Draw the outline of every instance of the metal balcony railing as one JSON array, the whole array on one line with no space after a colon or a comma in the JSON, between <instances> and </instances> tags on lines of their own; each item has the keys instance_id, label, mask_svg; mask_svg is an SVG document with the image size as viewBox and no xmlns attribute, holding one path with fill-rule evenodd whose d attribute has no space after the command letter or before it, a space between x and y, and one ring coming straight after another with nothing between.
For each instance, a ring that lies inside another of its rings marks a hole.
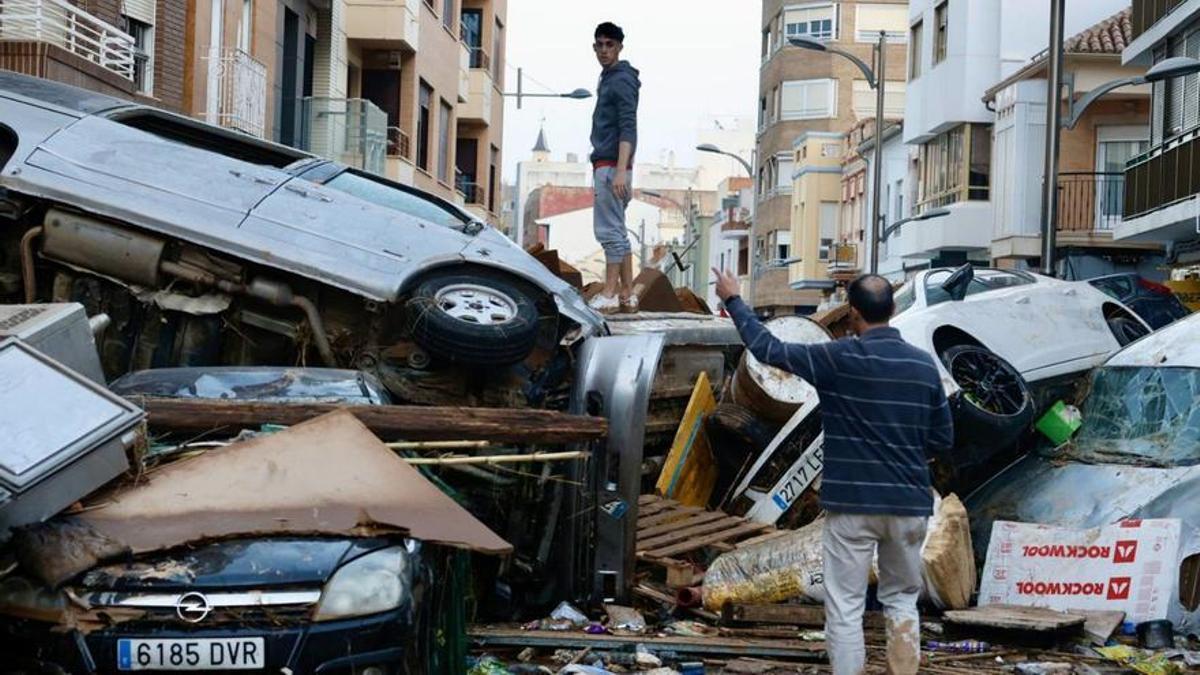
<instances>
[{"instance_id":1,"label":"metal balcony railing","mask_svg":"<svg viewBox=\"0 0 1200 675\"><path fill-rule=\"evenodd\" d=\"M388 143L387 114L368 99L345 99L318 97L303 98L301 149L371 172L384 175Z\"/></svg>"},{"instance_id":2,"label":"metal balcony railing","mask_svg":"<svg viewBox=\"0 0 1200 675\"><path fill-rule=\"evenodd\" d=\"M398 127L391 126L387 128L387 155L391 157L399 157L411 161L411 140L408 134Z\"/></svg>"},{"instance_id":3,"label":"metal balcony railing","mask_svg":"<svg viewBox=\"0 0 1200 675\"><path fill-rule=\"evenodd\" d=\"M215 52L208 57L208 78L216 83L217 100L216 105L216 123L225 127L242 131L260 138L265 134L267 77L267 66L240 49L230 49L222 52Z\"/></svg>"},{"instance_id":4,"label":"metal balcony railing","mask_svg":"<svg viewBox=\"0 0 1200 675\"><path fill-rule=\"evenodd\" d=\"M134 80L135 39L127 33L63 0L0 0L0 41L33 41L49 43L109 70L130 81Z\"/></svg>"},{"instance_id":5,"label":"metal balcony railing","mask_svg":"<svg viewBox=\"0 0 1200 675\"><path fill-rule=\"evenodd\" d=\"M478 69L491 70L491 58L487 51L482 47L467 45L470 52L469 63L471 69Z\"/></svg>"},{"instance_id":6,"label":"metal balcony railing","mask_svg":"<svg viewBox=\"0 0 1200 675\"><path fill-rule=\"evenodd\" d=\"M1059 174L1058 193L1058 230L1079 232L1110 231L1121 222L1124 197L1125 180L1123 173L1064 172Z\"/></svg>"},{"instance_id":7,"label":"metal balcony railing","mask_svg":"<svg viewBox=\"0 0 1200 675\"><path fill-rule=\"evenodd\" d=\"M1135 39L1172 11L1179 5L1183 4L1183 0L1133 0L1131 21L1132 34Z\"/></svg>"}]
</instances>

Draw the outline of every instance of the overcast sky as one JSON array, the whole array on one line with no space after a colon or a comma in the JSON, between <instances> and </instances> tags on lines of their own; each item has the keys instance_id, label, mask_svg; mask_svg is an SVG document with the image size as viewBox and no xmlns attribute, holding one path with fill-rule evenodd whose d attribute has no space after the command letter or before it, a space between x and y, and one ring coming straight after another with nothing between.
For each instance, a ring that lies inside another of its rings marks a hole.
<instances>
[{"instance_id":1,"label":"overcast sky","mask_svg":"<svg viewBox=\"0 0 1200 675\"><path fill-rule=\"evenodd\" d=\"M592 50L594 27L606 19L621 25L627 35L623 57L641 71L638 159L657 162L662 150L676 150L678 165L692 165L698 125L707 114L753 116L757 97L760 3L756 0L717 2L708 0L509 0L507 15L507 67L505 92L516 91L516 66L525 68L525 84L528 91L570 91L579 87L595 91L600 70ZM517 110L515 100L507 97L504 125L504 180L515 179L515 163L528 159L543 116L549 143L556 160L569 151L586 157L594 100L526 99L521 110Z\"/></svg>"}]
</instances>

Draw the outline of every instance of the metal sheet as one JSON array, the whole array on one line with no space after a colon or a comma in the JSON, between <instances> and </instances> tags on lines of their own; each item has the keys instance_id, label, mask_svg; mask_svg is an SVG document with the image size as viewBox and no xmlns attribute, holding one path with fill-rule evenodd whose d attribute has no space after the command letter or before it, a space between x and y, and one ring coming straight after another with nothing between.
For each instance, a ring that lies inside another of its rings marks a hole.
<instances>
[{"instance_id":1,"label":"metal sheet","mask_svg":"<svg viewBox=\"0 0 1200 675\"><path fill-rule=\"evenodd\" d=\"M610 420L609 434L602 451L595 453L591 473L595 524L592 597L596 601L625 600L630 596L634 582L638 499L641 489L644 432L648 404L663 345L662 335L596 337L585 342L581 349L572 410L578 414L588 413L602 415Z\"/></svg>"}]
</instances>

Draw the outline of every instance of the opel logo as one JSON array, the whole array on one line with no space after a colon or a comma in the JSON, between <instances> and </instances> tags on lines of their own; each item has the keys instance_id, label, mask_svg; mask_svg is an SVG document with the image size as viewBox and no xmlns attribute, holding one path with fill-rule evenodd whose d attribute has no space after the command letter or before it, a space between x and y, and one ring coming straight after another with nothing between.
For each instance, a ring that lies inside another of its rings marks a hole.
<instances>
[{"instance_id":1,"label":"opel logo","mask_svg":"<svg viewBox=\"0 0 1200 675\"><path fill-rule=\"evenodd\" d=\"M196 592L190 592L179 597L175 605L177 616L182 620L191 623L198 623L205 619L213 609L208 600L202 593Z\"/></svg>"}]
</instances>

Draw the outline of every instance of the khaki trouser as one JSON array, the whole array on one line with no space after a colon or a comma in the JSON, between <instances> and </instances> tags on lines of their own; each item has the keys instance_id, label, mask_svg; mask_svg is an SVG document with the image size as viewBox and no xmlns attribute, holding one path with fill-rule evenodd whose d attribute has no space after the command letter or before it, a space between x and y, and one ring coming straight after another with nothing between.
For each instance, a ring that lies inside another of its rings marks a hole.
<instances>
[{"instance_id":1,"label":"khaki trouser","mask_svg":"<svg viewBox=\"0 0 1200 675\"><path fill-rule=\"evenodd\" d=\"M920 647L919 619L917 604L922 586L921 565L921 550L928 518L838 513L828 513L823 536L827 650L835 675L857 675L865 670L863 621L869 573L877 548L879 564L878 599L884 607L887 623L887 671L896 675L916 674L918 670Z\"/></svg>"}]
</instances>

